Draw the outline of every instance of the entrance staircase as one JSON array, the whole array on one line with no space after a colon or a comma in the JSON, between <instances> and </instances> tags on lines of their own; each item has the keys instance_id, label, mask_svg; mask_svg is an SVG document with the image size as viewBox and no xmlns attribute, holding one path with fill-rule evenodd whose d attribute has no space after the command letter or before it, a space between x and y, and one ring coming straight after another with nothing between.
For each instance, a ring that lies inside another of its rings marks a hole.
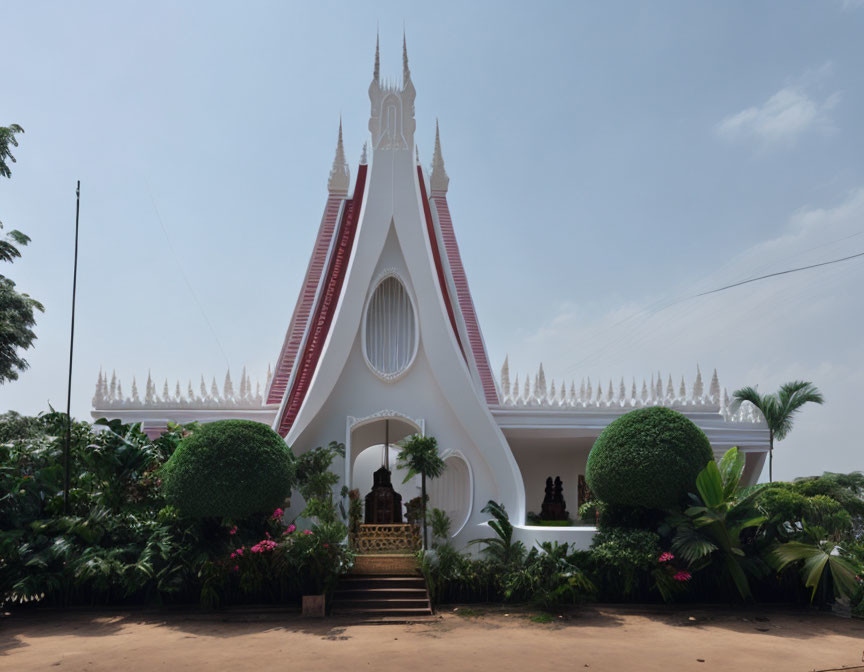
<instances>
[{"instance_id":1,"label":"entrance staircase","mask_svg":"<svg viewBox=\"0 0 864 672\"><path fill-rule=\"evenodd\" d=\"M424 578L418 575L413 576L385 575L365 575L351 574L342 578L336 590L332 612L334 616L358 617L367 622L401 622L432 619L433 615L430 599Z\"/></svg>"},{"instance_id":2,"label":"entrance staircase","mask_svg":"<svg viewBox=\"0 0 864 672\"><path fill-rule=\"evenodd\" d=\"M434 620L431 602L425 580L419 571L414 551L420 545L415 526L394 524L390 525L361 525L358 536L352 540L352 545L358 553L355 557L355 564L352 572L342 578L336 588L332 612L334 616L350 617L366 623L401 623Z\"/></svg>"}]
</instances>

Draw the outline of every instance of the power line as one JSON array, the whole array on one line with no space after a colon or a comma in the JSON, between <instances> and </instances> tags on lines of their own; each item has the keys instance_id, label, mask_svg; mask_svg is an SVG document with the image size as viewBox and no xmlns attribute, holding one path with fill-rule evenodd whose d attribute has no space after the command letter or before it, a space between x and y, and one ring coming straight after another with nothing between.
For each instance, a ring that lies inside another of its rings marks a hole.
<instances>
[{"instance_id":1,"label":"power line","mask_svg":"<svg viewBox=\"0 0 864 672\"><path fill-rule=\"evenodd\" d=\"M777 272L752 278L698 294L686 298L695 298L723 291L732 288L776 276L788 274L847 261L855 258L864 256L864 251L856 254L841 258L824 262Z\"/></svg>"}]
</instances>

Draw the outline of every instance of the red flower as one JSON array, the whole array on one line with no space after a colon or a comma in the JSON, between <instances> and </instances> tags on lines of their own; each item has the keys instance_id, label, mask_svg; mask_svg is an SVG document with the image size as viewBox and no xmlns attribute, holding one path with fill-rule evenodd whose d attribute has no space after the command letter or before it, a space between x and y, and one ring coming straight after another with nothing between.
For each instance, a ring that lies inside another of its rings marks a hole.
<instances>
[{"instance_id":1,"label":"red flower","mask_svg":"<svg viewBox=\"0 0 864 672\"><path fill-rule=\"evenodd\" d=\"M676 573L673 577L674 580L684 582L690 580L693 576L688 572L683 570Z\"/></svg>"},{"instance_id":2,"label":"red flower","mask_svg":"<svg viewBox=\"0 0 864 672\"><path fill-rule=\"evenodd\" d=\"M668 552L663 552L659 557L657 561L661 563L668 562L674 559L675 556L672 553Z\"/></svg>"}]
</instances>

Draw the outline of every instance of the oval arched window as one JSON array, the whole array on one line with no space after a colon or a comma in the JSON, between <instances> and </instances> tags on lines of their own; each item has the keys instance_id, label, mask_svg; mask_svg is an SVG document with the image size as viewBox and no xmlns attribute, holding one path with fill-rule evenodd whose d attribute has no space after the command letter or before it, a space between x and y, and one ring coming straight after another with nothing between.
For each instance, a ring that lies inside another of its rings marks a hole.
<instances>
[{"instance_id":1,"label":"oval arched window","mask_svg":"<svg viewBox=\"0 0 864 672\"><path fill-rule=\"evenodd\" d=\"M385 379L393 379L405 371L413 360L417 344L417 330L413 305L404 285L397 277L390 275L380 282L374 291L366 309L364 338L366 359L376 374Z\"/></svg>"}]
</instances>

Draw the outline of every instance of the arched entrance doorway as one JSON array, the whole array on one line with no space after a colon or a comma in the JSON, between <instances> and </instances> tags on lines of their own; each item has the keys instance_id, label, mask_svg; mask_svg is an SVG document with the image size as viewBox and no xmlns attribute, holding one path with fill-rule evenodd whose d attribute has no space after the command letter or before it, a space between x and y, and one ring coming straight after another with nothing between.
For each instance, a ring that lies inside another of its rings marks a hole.
<instances>
[{"instance_id":1,"label":"arched entrance doorway","mask_svg":"<svg viewBox=\"0 0 864 672\"><path fill-rule=\"evenodd\" d=\"M399 448L396 444L407 436L424 433L424 423L422 419L415 419L394 411L387 410L362 418L348 417L345 468L345 481L349 489L356 488L362 497L369 493L373 483L373 473L386 464L391 471L393 488L402 498L404 514L404 504L419 495L419 477L414 478L403 484L406 472L396 467Z\"/></svg>"}]
</instances>

